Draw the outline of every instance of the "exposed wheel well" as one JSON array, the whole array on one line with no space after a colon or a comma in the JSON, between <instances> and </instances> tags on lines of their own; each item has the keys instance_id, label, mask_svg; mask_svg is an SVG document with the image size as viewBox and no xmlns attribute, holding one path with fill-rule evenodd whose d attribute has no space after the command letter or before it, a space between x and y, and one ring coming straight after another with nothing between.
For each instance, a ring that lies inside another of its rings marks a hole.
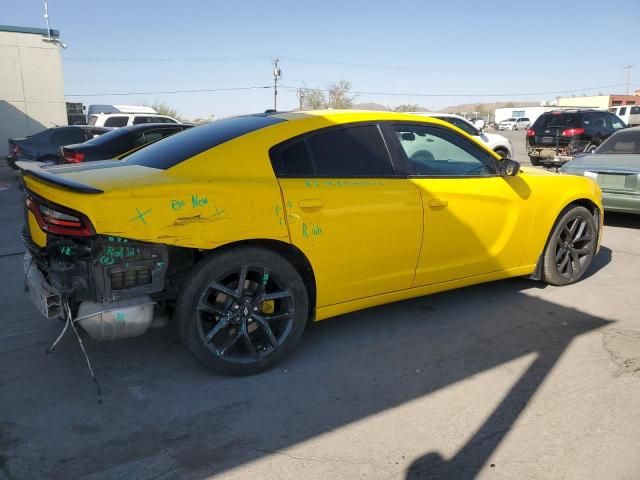
<instances>
[{"instance_id":1,"label":"exposed wheel well","mask_svg":"<svg viewBox=\"0 0 640 480\"><path fill-rule=\"evenodd\" d=\"M494 149L494 151L497 153L502 156L503 155L506 157L508 155L508 151L505 147L499 146Z\"/></svg>"},{"instance_id":2,"label":"exposed wheel well","mask_svg":"<svg viewBox=\"0 0 640 480\"><path fill-rule=\"evenodd\" d=\"M316 304L316 287L315 276L311 265L308 259L304 253L292 244L276 240L264 239L256 239L254 240L247 240L230 243L222 246L214 250L216 252L234 248L240 246L248 246L261 247L272 251L280 255L290 262L298 272L302 278L309 296L309 314L312 321Z\"/></svg>"}]
</instances>

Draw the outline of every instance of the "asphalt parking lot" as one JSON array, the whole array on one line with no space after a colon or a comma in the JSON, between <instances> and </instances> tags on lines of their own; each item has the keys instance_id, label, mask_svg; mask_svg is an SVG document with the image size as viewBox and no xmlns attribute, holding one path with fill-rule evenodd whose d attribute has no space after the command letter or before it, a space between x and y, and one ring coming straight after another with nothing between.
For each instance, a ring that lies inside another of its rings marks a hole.
<instances>
[{"instance_id":1,"label":"asphalt parking lot","mask_svg":"<svg viewBox=\"0 0 640 480\"><path fill-rule=\"evenodd\" d=\"M75 339L68 335L51 355L44 352L61 329L61 322L41 320L23 289L21 229L22 209L15 173L0 163L0 375L0 479L44 478L135 479L203 478L248 479L293 479L364 478L375 479L472 478L503 479L640 479L640 216L607 215L602 249L583 282L563 288L547 287L525 279L503 281L370 309L329 320L309 327L295 356L271 371L255 377L227 378L211 374L194 361L170 328L155 329L143 337L109 343L85 342L103 391L99 397ZM506 132L514 144L515 159L527 164L523 132Z\"/></svg>"}]
</instances>

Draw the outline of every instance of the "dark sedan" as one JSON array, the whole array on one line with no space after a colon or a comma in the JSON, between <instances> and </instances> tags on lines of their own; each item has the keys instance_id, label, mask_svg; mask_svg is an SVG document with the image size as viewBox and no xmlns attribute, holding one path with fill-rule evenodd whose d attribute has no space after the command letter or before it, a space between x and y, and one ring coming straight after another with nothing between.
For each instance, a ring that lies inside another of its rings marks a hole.
<instances>
[{"instance_id":1,"label":"dark sedan","mask_svg":"<svg viewBox=\"0 0 640 480\"><path fill-rule=\"evenodd\" d=\"M12 168L16 169L15 162L19 160L29 160L54 163L58 161L59 148L64 145L80 143L86 141L110 131L112 129L104 127L79 126L65 126L50 128L29 136L22 138L9 139L9 154L7 157L7 162Z\"/></svg>"},{"instance_id":2,"label":"dark sedan","mask_svg":"<svg viewBox=\"0 0 640 480\"><path fill-rule=\"evenodd\" d=\"M180 124L140 124L114 129L106 134L83 143L68 145L60 148L59 155L62 163L77 163L109 159L119 157L125 153L192 127L192 125Z\"/></svg>"},{"instance_id":3,"label":"dark sedan","mask_svg":"<svg viewBox=\"0 0 640 480\"><path fill-rule=\"evenodd\" d=\"M630 213L640 214L640 127L633 127L615 133L601 144L592 154L580 156L564 165L560 170L564 173L587 176L596 180L602 188L603 194L603 205L605 210Z\"/></svg>"}]
</instances>

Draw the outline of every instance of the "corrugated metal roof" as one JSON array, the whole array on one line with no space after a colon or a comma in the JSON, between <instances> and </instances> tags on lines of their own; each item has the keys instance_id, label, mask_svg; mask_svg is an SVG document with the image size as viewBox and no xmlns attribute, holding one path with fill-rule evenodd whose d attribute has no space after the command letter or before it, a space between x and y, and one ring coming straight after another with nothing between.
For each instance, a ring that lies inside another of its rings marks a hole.
<instances>
[{"instance_id":1,"label":"corrugated metal roof","mask_svg":"<svg viewBox=\"0 0 640 480\"><path fill-rule=\"evenodd\" d=\"M46 36L48 35L47 29L42 28L27 27L4 25L0 25L0 31L21 33L36 34ZM59 38L59 34L59 30L50 29L51 37Z\"/></svg>"}]
</instances>

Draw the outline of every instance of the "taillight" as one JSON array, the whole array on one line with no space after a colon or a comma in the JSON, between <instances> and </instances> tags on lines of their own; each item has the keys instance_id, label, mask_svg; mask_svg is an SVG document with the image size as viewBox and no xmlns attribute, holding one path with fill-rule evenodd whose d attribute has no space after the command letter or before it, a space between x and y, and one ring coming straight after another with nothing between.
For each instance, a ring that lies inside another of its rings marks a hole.
<instances>
[{"instance_id":1,"label":"taillight","mask_svg":"<svg viewBox=\"0 0 640 480\"><path fill-rule=\"evenodd\" d=\"M528 128L526 134L527 137L533 137L535 136L535 132L532 128Z\"/></svg>"},{"instance_id":2,"label":"taillight","mask_svg":"<svg viewBox=\"0 0 640 480\"><path fill-rule=\"evenodd\" d=\"M94 231L88 219L81 214L61 207L41 203L29 195L26 199L27 208L33 213L39 225L42 230L54 234L85 237L93 235Z\"/></svg>"},{"instance_id":3,"label":"taillight","mask_svg":"<svg viewBox=\"0 0 640 480\"><path fill-rule=\"evenodd\" d=\"M567 129L563 130L562 135L564 137L570 137L574 136L581 135L584 133L585 129L583 128L569 128L571 129Z\"/></svg>"},{"instance_id":4,"label":"taillight","mask_svg":"<svg viewBox=\"0 0 640 480\"><path fill-rule=\"evenodd\" d=\"M85 154L68 150L64 150L64 158L65 162L70 163L80 163L84 160L85 156Z\"/></svg>"}]
</instances>

